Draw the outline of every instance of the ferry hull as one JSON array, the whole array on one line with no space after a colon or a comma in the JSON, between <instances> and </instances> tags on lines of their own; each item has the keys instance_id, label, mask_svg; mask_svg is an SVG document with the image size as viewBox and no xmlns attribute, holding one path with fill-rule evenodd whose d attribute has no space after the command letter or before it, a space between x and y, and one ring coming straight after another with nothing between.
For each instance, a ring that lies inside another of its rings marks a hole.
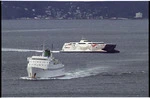
<instances>
[{"instance_id":1,"label":"ferry hull","mask_svg":"<svg viewBox=\"0 0 150 98\"><path fill-rule=\"evenodd\" d=\"M60 53L105 53L108 52L104 50L96 51L80 51L72 50L68 51L70 50L65 51L61 50Z\"/></svg>"},{"instance_id":2,"label":"ferry hull","mask_svg":"<svg viewBox=\"0 0 150 98\"><path fill-rule=\"evenodd\" d=\"M59 52L64 53L119 53L119 51L114 49L117 47L116 46L116 44L109 43L99 42L90 42L87 40L82 39L82 40L79 41L81 42L74 42L64 43L64 44L61 51Z\"/></svg>"},{"instance_id":3,"label":"ferry hull","mask_svg":"<svg viewBox=\"0 0 150 98\"><path fill-rule=\"evenodd\" d=\"M97 49L93 50L95 49L91 50L70 50L72 49L68 50L70 49L65 50L61 50L60 53L118 53L121 51L115 50L116 45L114 44L107 44L102 48Z\"/></svg>"},{"instance_id":4,"label":"ferry hull","mask_svg":"<svg viewBox=\"0 0 150 98\"><path fill-rule=\"evenodd\" d=\"M104 48L101 50L104 50L108 52L114 51L116 46L117 45L111 44L106 44Z\"/></svg>"},{"instance_id":5,"label":"ferry hull","mask_svg":"<svg viewBox=\"0 0 150 98\"><path fill-rule=\"evenodd\" d=\"M101 50L103 51L60 51L60 53L118 53L121 52L117 50L109 51Z\"/></svg>"},{"instance_id":6,"label":"ferry hull","mask_svg":"<svg viewBox=\"0 0 150 98\"><path fill-rule=\"evenodd\" d=\"M50 69L44 69L33 67L28 67L27 69L28 73L28 77L35 78L47 78L60 77L65 75L65 73L64 68Z\"/></svg>"}]
</instances>

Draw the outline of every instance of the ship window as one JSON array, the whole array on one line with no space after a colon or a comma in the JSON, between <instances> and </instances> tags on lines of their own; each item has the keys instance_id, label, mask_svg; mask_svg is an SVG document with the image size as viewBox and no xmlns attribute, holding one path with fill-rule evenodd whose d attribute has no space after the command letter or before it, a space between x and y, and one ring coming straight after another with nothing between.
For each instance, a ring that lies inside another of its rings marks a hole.
<instances>
[{"instance_id":1,"label":"ship window","mask_svg":"<svg viewBox=\"0 0 150 98\"><path fill-rule=\"evenodd\" d=\"M91 43L94 44L103 44L103 42L98 42L100 43Z\"/></svg>"},{"instance_id":2,"label":"ship window","mask_svg":"<svg viewBox=\"0 0 150 98\"><path fill-rule=\"evenodd\" d=\"M84 43L78 43L81 44L86 44Z\"/></svg>"},{"instance_id":3,"label":"ship window","mask_svg":"<svg viewBox=\"0 0 150 98\"><path fill-rule=\"evenodd\" d=\"M84 42L89 42L86 40L84 40Z\"/></svg>"},{"instance_id":4,"label":"ship window","mask_svg":"<svg viewBox=\"0 0 150 98\"><path fill-rule=\"evenodd\" d=\"M32 60L48 60L45 58L32 58Z\"/></svg>"}]
</instances>

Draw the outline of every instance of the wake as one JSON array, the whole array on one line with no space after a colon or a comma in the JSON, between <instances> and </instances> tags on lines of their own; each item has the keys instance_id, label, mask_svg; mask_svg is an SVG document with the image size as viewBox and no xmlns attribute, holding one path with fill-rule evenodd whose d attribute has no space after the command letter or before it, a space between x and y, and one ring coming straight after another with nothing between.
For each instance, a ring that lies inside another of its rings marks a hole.
<instances>
[{"instance_id":1,"label":"wake","mask_svg":"<svg viewBox=\"0 0 150 98\"><path fill-rule=\"evenodd\" d=\"M66 72L65 74L66 75L62 77L50 78L36 78L24 77L20 77L20 79L27 80L46 80L61 79L66 79L64 80L70 79L81 78L85 77L94 76L106 71L107 67L103 67L105 66L101 67L90 68L82 70L78 70L70 72Z\"/></svg>"},{"instance_id":2,"label":"wake","mask_svg":"<svg viewBox=\"0 0 150 98\"><path fill-rule=\"evenodd\" d=\"M62 31L66 30L64 31L69 30L76 30L78 28L58 28L60 29L56 28L57 29L53 28L51 29L31 29L17 30L3 30L2 32L6 33L4 32L8 33L17 32L15 33L28 32L43 32L56 31L60 31L64 30Z\"/></svg>"},{"instance_id":3,"label":"wake","mask_svg":"<svg viewBox=\"0 0 150 98\"><path fill-rule=\"evenodd\" d=\"M79 70L71 72L66 72L64 77L49 78L33 78L25 77L21 77L18 79L25 80L40 80L38 81L45 80L64 80L75 79L79 78L90 77L98 75L105 76L122 76L127 75L125 76L129 75L144 74L148 74L148 71L141 71L143 70L139 71L134 71L136 72L130 71L120 72L116 71L118 72L111 72L110 70L110 73L107 67L94 67L96 68L91 68L83 70Z\"/></svg>"},{"instance_id":4,"label":"wake","mask_svg":"<svg viewBox=\"0 0 150 98\"><path fill-rule=\"evenodd\" d=\"M60 29L31 29L29 30L5 30L2 32L40 32L43 31L41 32L46 31L56 31Z\"/></svg>"},{"instance_id":5,"label":"wake","mask_svg":"<svg viewBox=\"0 0 150 98\"><path fill-rule=\"evenodd\" d=\"M9 51L7 52L43 52L43 50L37 50L25 49L21 49L9 48L2 48L1 51L5 52ZM53 53L59 53L59 51L50 51Z\"/></svg>"}]
</instances>

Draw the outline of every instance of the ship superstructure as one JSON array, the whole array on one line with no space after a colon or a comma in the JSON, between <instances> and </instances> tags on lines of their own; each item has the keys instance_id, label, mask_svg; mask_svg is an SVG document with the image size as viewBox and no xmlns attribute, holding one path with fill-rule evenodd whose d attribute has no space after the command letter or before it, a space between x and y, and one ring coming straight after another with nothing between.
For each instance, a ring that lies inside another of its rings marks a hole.
<instances>
[{"instance_id":1,"label":"ship superstructure","mask_svg":"<svg viewBox=\"0 0 150 98\"><path fill-rule=\"evenodd\" d=\"M36 56L28 57L27 59L29 62L27 66L28 77L33 78L44 78L57 77L64 76L64 65L58 61L58 60L53 57L51 52L49 51L51 50L44 50L42 55L40 56Z\"/></svg>"}]
</instances>

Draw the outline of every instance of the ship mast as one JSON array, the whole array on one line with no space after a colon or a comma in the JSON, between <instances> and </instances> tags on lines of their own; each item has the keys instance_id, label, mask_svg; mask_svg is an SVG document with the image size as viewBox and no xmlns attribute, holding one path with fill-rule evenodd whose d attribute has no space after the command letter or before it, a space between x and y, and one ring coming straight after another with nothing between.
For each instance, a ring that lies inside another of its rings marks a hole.
<instances>
[{"instance_id":1,"label":"ship mast","mask_svg":"<svg viewBox=\"0 0 150 98\"><path fill-rule=\"evenodd\" d=\"M44 56L45 49L45 45L43 41L43 51L42 56Z\"/></svg>"}]
</instances>

